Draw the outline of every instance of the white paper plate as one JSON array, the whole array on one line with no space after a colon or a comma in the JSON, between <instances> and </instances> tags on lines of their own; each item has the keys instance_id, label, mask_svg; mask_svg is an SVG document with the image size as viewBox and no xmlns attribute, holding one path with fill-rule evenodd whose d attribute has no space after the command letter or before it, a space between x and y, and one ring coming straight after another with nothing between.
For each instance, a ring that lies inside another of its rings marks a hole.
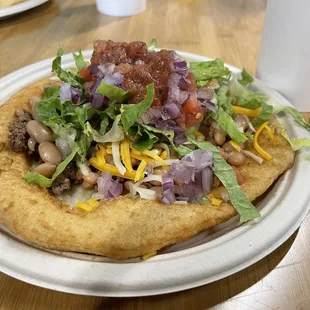
<instances>
[{"instance_id":1,"label":"white paper plate","mask_svg":"<svg viewBox=\"0 0 310 310\"><path fill-rule=\"evenodd\" d=\"M38 6L50 0L28 0L5 8L0 8L0 19L9 17L23 12Z\"/></svg>"},{"instance_id":2,"label":"white paper plate","mask_svg":"<svg viewBox=\"0 0 310 310\"><path fill-rule=\"evenodd\" d=\"M261 259L282 244L297 229L308 212L310 196L308 183L310 172L310 153L299 152L296 157L296 161L294 167L282 177L269 192L258 204L262 216L259 220L239 227L237 218L201 234L181 244L170 247L158 255L144 262L133 260L122 262L89 255L57 252L41 250L26 243L10 233L2 227L0 237L0 271L19 279L40 286L66 292L89 295L106 296L137 296L161 294L192 288L223 278L245 268ZM50 74L52 60L48 59L17 71L5 77L0 80L0 104L12 95L22 88ZM273 90L267 87L256 79L254 87L258 90L283 104L290 105L283 97ZM308 132L288 122L288 118L283 116L279 119L288 129L289 134L301 137L309 137ZM209 58L187 53L179 52L183 57L189 60L204 61ZM62 63L67 67L72 66L73 60L71 55L65 55ZM86 58L90 58L92 52L87 50L84 54ZM228 66L235 74L241 71L235 68Z\"/></svg>"}]
</instances>

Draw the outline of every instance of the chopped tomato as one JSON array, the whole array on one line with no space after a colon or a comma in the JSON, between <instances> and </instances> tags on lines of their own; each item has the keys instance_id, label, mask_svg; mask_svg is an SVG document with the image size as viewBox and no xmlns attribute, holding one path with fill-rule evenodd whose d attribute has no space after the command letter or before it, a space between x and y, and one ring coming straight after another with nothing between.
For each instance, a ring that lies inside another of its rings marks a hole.
<instances>
[{"instance_id":1,"label":"chopped tomato","mask_svg":"<svg viewBox=\"0 0 310 310\"><path fill-rule=\"evenodd\" d=\"M78 75L86 81L89 82L93 80L93 78L90 74L87 67L83 67L83 69L82 67L78 73Z\"/></svg>"},{"instance_id":2,"label":"chopped tomato","mask_svg":"<svg viewBox=\"0 0 310 310\"><path fill-rule=\"evenodd\" d=\"M192 94L189 98L182 106L181 110L183 121L185 125L185 127L191 127L201 122L203 119L205 115L206 111L204 108L199 105L196 95Z\"/></svg>"},{"instance_id":3,"label":"chopped tomato","mask_svg":"<svg viewBox=\"0 0 310 310\"><path fill-rule=\"evenodd\" d=\"M201 107L199 103L198 102L196 94L197 86L196 88L195 78L192 72L189 72L187 78L190 81L189 86L190 84L190 88L189 90L191 93L190 97L184 103L181 108L181 115L177 120L178 125L182 128L189 127L191 127L199 123L203 120L204 117L206 112L205 108Z\"/></svg>"}]
</instances>

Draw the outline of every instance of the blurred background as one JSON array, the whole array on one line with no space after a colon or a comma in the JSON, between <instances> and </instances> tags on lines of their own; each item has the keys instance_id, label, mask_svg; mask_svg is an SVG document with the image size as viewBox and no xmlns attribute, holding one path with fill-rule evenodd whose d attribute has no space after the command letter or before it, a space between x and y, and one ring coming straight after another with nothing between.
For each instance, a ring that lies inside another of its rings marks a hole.
<instances>
[{"instance_id":1,"label":"blurred background","mask_svg":"<svg viewBox=\"0 0 310 310\"><path fill-rule=\"evenodd\" d=\"M93 44L96 39L109 39L117 41L128 41L139 40L149 42L153 36L157 38L159 46L191 52L210 57L220 57L224 61L240 68L245 67L251 74L255 72L267 0L233 0L148 0L146 10L142 13L129 17L114 17L103 15L97 11L95 0L52 0L21 14L0 20L0 42L1 54L6 56L0 59L0 77L24 66L46 58L55 56L59 42L66 52L70 52L80 49L92 49Z\"/></svg>"}]
</instances>

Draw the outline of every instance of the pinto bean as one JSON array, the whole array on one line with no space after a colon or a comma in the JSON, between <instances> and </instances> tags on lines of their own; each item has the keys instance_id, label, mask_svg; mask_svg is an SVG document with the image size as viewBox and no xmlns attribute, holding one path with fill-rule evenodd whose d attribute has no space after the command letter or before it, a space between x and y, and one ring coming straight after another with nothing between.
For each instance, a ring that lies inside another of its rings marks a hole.
<instances>
[{"instance_id":1,"label":"pinto bean","mask_svg":"<svg viewBox=\"0 0 310 310\"><path fill-rule=\"evenodd\" d=\"M85 181L82 182L82 187L85 189L90 190L94 188L96 186L93 184L91 184Z\"/></svg>"},{"instance_id":2,"label":"pinto bean","mask_svg":"<svg viewBox=\"0 0 310 310\"><path fill-rule=\"evenodd\" d=\"M228 157L227 162L231 165L235 166L239 166L243 164L245 160L245 158L243 154L239 152L235 151L231 151L233 152L230 152Z\"/></svg>"},{"instance_id":3,"label":"pinto bean","mask_svg":"<svg viewBox=\"0 0 310 310\"><path fill-rule=\"evenodd\" d=\"M97 182L98 175L95 173L91 172L87 175L83 175L82 177L85 182L95 185Z\"/></svg>"},{"instance_id":4,"label":"pinto bean","mask_svg":"<svg viewBox=\"0 0 310 310\"><path fill-rule=\"evenodd\" d=\"M217 145L223 145L225 143L226 139L226 134L224 130L220 128L216 128L214 131L214 140Z\"/></svg>"},{"instance_id":5,"label":"pinto bean","mask_svg":"<svg viewBox=\"0 0 310 310\"><path fill-rule=\"evenodd\" d=\"M35 147L37 142L33 138L29 138L27 144L28 148L32 151L35 151Z\"/></svg>"},{"instance_id":6,"label":"pinto bean","mask_svg":"<svg viewBox=\"0 0 310 310\"><path fill-rule=\"evenodd\" d=\"M239 169L234 166L232 166L232 168L234 171L239 185L240 185L244 184L245 180L245 178Z\"/></svg>"},{"instance_id":7,"label":"pinto bean","mask_svg":"<svg viewBox=\"0 0 310 310\"><path fill-rule=\"evenodd\" d=\"M57 166L49 163L44 163L39 165L33 170L33 171L46 177L51 177L54 173L56 169Z\"/></svg>"},{"instance_id":8,"label":"pinto bean","mask_svg":"<svg viewBox=\"0 0 310 310\"><path fill-rule=\"evenodd\" d=\"M62 155L60 151L57 146L53 143L48 141L43 141L39 146L39 152L40 156L44 162L47 162L52 164L57 165L61 162L62 158Z\"/></svg>"},{"instance_id":9,"label":"pinto bean","mask_svg":"<svg viewBox=\"0 0 310 310\"><path fill-rule=\"evenodd\" d=\"M32 138L38 142L39 143L43 142L44 141L53 141L53 134L51 130L47 127L38 121L36 120L32 120L27 123L26 128L27 132L30 136Z\"/></svg>"}]
</instances>

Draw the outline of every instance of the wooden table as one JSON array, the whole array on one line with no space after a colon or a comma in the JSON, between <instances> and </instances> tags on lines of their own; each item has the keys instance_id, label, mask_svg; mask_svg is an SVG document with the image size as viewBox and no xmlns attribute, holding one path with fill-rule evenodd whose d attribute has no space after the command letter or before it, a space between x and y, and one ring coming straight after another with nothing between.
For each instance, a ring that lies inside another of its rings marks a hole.
<instances>
[{"instance_id":1,"label":"wooden table","mask_svg":"<svg viewBox=\"0 0 310 310\"><path fill-rule=\"evenodd\" d=\"M158 39L160 46L187 51L213 57L220 57L226 62L241 68L245 67L250 73L255 74L259 46L265 11L266 0L244 1L240 0L148 0L148 11L133 17L117 18L100 15L96 10L94 0L59 0L50 2L28 12L0 22L0 77L32 63L55 56L59 42L67 53L79 49L91 49L93 43L97 38L124 41L140 40L148 42L154 35ZM204 309L214 306L214 309L310 309L310 217L308 216L299 230L284 244L265 258L241 272L211 284L183 292L160 296L140 298L125 298L121 299L89 297L67 294L40 288L22 282L0 273L0 309L126 309ZM309 118L310 112L304 116Z\"/></svg>"}]
</instances>

